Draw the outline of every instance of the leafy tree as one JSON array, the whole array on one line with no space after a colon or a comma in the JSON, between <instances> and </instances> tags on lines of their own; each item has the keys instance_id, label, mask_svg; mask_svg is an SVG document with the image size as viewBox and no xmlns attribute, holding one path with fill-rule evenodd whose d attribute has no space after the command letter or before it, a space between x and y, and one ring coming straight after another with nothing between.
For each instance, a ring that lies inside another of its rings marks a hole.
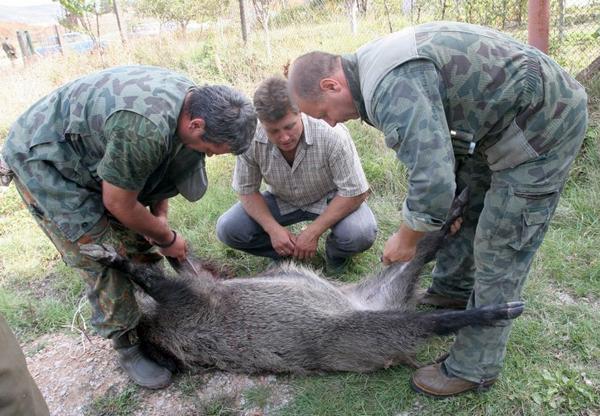
<instances>
[{"instance_id":1,"label":"leafy tree","mask_svg":"<svg viewBox=\"0 0 600 416\"><path fill-rule=\"evenodd\" d=\"M273 3L273 0L252 0L252 2L256 15L257 20L261 23L265 34L265 41L267 52L267 56L270 61L272 57L269 27L270 9Z\"/></svg>"},{"instance_id":2,"label":"leafy tree","mask_svg":"<svg viewBox=\"0 0 600 416\"><path fill-rule=\"evenodd\" d=\"M156 19L160 22L161 26L172 18L168 10L168 5L169 1L165 0L139 0L135 5L135 10L139 15Z\"/></svg>"},{"instance_id":3,"label":"leafy tree","mask_svg":"<svg viewBox=\"0 0 600 416\"><path fill-rule=\"evenodd\" d=\"M187 27L191 20L196 20L202 21L207 18L213 18L218 17L228 6L229 0L206 0L202 1L194 0L139 0L136 5L137 13L143 16L155 18L162 24L172 21L177 23L182 33L185 33Z\"/></svg>"},{"instance_id":4,"label":"leafy tree","mask_svg":"<svg viewBox=\"0 0 600 416\"><path fill-rule=\"evenodd\" d=\"M100 33L100 29L98 21L98 16L112 11L112 5L110 0L52 0L59 2L65 12L65 17L60 22L61 25L71 30L81 30L90 36L96 44ZM95 29L92 23L94 17L96 22Z\"/></svg>"}]
</instances>

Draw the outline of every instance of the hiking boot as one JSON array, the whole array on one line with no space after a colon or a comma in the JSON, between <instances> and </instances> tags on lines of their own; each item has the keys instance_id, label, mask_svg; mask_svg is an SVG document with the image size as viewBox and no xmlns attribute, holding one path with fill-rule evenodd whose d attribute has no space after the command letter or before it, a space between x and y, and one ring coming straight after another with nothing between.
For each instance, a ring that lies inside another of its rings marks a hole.
<instances>
[{"instance_id":1,"label":"hiking boot","mask_svg":"<svg viewBox=\"0 0 600 416\"><path fill-rule=\"evenodd\" d=\"M140 386L151 389L160 389L168 386L171 382L171 372L166 368L162 367L144 355L140 348L139 341L135 330L130 330L120 336L112 339L113 345L118 354L118 360L121 366L133 381Z\"/></svg>"},{"instance_id":2,"label":"hiking boot","mask_svg":"<svg viewBox=\"0 0 600 416\"><path fill-rule=\"evenodd\" d=\"M440 308L459 309L465 309L468 303L468 299L453 298L449 297L439 294L433 293L430 288L426 289L428 290L418 289L416 295L417 303L421 305L432 306Z\"/></svg>"},{"instance_id":3,"label":"hiking boot","mask_svg":"<svg viewBox=\"0 0 600 416\"><path fill-rule=\"evenodd\" d=\"M484 381L477 383L462 379L458 377L452 376L447 373L444 363L437 363L418 369L413 375L411 381L411 387L417 392L433 397L443 398L461 394L470 391L482 392L487 390L495 383L495 379Z\"/></svg>"}]
</instances>

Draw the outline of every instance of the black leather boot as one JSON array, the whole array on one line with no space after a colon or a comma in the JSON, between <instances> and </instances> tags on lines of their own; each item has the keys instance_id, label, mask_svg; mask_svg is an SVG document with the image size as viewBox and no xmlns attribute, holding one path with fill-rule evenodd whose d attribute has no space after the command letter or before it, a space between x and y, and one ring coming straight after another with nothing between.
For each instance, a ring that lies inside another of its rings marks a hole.
<instances>
[{"instance_id":1,"label":"black leather boot","mask_svg":"<svg viewBox=\"0 0 600 416\"><path fill-rule=\"evenodd\" d=\"M168 369L160 366L142 353L139 343L136 330L134 329L112 339L113 345L118 354L118 359L121 366L134 382L143 387L151 389L160 389L168 386L172 380L172 374Z\"/></svg>"}]
</instances>

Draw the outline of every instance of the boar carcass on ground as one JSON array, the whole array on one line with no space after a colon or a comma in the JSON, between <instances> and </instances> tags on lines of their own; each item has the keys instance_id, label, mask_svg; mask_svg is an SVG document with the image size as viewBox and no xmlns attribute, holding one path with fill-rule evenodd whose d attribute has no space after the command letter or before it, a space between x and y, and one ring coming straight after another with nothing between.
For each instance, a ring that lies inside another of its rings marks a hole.
<instances>
[{"instance_id":1,"label":"boar carcass on ground","mask_svg":"<svg viewBox=\"0 0 600 416\"><path fill-rule=\"evenodd\" d=\"M212 366L225 370L245 372L281 372L342 371L365 372L402 363L415 366L414 356L417 346L430 336L450 334L467 325L495 325L501 320L516 318L523 312L523 302L489 305L465 310L415 311L415 292L423 266L432 259L446 237L450 226L460 214L466 202L466 191L455 200L448 219L442 230L427 234L419 243L416 257L409 262L395 264L357 283L341 284L328 281L310 269L288 263L254 277L217 280L210 275L166 277L160 270L133 263L117 254L111 247L94 245L84 246L83 250L92 258L126 273L148 295L139 303L144 313L138 327L138 334L147 352L163 363L170 362L187 368Z\"/></svg>"}]
</instances>

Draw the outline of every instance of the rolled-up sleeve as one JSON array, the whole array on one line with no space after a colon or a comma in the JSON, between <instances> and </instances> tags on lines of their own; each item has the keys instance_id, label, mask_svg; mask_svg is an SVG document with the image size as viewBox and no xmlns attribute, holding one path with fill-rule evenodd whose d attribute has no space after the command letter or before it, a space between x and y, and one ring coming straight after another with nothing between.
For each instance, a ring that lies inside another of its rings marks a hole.
<instances>
[{"instance_id":1,"label":"rolled-up sleeve","mask_svg":"<svg viewBox=\"0 0 600 416\"><path fill-rule=\"evenodd\" d=\"M369 185L362 167L359 156L349 133L346 127L340 124L334 128L338 140L329 140L332 147L329 163L333 181L336 186L338 195L345 197L353 197L363 194L369 190Z\"/></svg>"},{"instance_id":2,"label":"rolled-up sleeve","mask_svg":"<svg viewBox=\"0 0 600 416\"><path fill-rule=\"evenodd\" d=\"M111 115L107 120L104 127L104 133L108 139L105 153L98 165L97 170L98 176L111 184L127 190L141 191L149 177L168 156L168 149L165 138L161 136L155 124L144 116L128 111L118 111Z\"/></svg>"},{"instance_id":3,"label":"rolled-up sleeve","mask_svg":"<svg viewBox=\"0 0 600 416\"><path fill-rule=\"evenodd\" d=\"M260 168L254 157L254 147L255 143L253 143L249 149L243 154L236 157L236 163L233 175L232 186L235 192L242 195L252 194L259 191L262 179L262 176Z\"/></svg>"},{"instance_id":4,"label":"rolled-up sleeve","mask_svg":"<svg viewBox=\"0 0 600 416\"><path fill-rule=\"evenodd\" d=\"M403 219L410 228L417 231L434 231L440 229L447 215L455 193L454 156L450 135L440 92L443 88L438 72L430 61L418 60L406 63L396 68L386 75L377 88L373 97L374 107L374 122L385 134L386 145L395 151L399 160L405 164L408 170L408 192L402 208Z\"/></svg>"}]
</instances>

